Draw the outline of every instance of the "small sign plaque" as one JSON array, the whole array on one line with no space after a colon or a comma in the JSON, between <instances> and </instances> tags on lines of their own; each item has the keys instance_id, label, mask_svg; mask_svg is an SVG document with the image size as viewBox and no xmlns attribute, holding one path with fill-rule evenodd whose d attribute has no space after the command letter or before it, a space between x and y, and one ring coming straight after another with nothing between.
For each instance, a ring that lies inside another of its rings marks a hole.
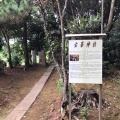
<instances>
[{"instance_id":1,"label":"small sign plaque","mask_svg":"<svg viewBox=\"0 0 120 120\"><path fill-rule=\"evenodd\" d=\"M97 39L95 40L69 40L69 83L85 83L98 84L102 84L102 39L97 40Z\"/></svg>"}]
</instances>

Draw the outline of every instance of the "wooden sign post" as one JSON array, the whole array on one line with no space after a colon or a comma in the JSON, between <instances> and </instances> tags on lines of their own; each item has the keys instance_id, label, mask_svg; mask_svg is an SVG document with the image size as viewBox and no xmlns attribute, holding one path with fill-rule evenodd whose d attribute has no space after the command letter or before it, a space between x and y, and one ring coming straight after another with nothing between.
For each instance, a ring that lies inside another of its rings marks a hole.
<instances>
[{"instance_id":1,"label":"wooden sign post","mask_svg":"<svg viewBox=\"0 0 120 120\"><path fill-rule=\"evenodd\" d=\"M71 120L71 83L84 83L95 84L99 84L99 120L103 119L102 118L102 109L101 111L102 105L102 44L103 42L102 38L107 35L103 33L104 34L100 33L102 34L67 34L66 37L80 37L84 36L91 37L99 37L99 39L88 39L82 40L84 39L78 40L69 40L69 120Z\"/></svg>"}]
</instances>

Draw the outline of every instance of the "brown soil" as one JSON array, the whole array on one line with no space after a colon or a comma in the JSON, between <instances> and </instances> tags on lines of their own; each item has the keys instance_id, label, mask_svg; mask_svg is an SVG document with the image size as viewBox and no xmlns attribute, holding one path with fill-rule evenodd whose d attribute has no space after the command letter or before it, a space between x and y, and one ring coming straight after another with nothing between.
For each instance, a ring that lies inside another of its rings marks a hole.
<instances>
[{"instance_id":1,"label":"brown soil","mask_svg":"<svg viewBox=\"0 0 120 120\"><path fill-rule=\"evenodd\" d=\"M45 72L46 68L39 65L27 71L24 71L24 70L20 68L14 69L10 71L9 69L2 75L0 75L0 120L3 120L9 113L25 96L31 89L34 85L40 78L43 74ZM60 78L58 74L55 69L52 74L34 103L22 119L23 120L61 120L60 115L61 93L57 91L57 87L56 80ZM120 120L120 83L116 82L113 82L117 79L119 81L120 81L119 75L118 78L117 77L111 78L105 78L103 85L103 96L109 105L108 107L102 109L103 111L103 120ZM75 91L79 91L85 89L93 89L98 92L98 85L94 85L76 84ZM96 109L90 109L92 110L88 110L88 120L98 120L98 110ZM84 120L82 116L80 120ZM114 81L111 80L115 79L114 80Z\"/></svg>"},{"instance_id":2,"label":"brown soil","mask_svg":"<svg viewBox=\"0 0 120 120\"><path fill-rule=\"evenodd\" d=\"M41 77L45 71L46 69L46 67L43 67L39 65L32 67L28 70L26 71L21 67L14 68L10 70L9 68L5 69L5 73L0 75L0 120L3 120L17 104L20 102L31 89L35 84Z\"/></svg>"},{"instance_id":3,"label":"brown soil","mask_svg":"<svg viewBox=\"0 0 120 120\"><path fill-rule=\"evenodd\" d=\"M102 120L120 120L120 83L118 83L114 81L111 80L111 77L110 79L106 78L103 79L102 92L102 97L106 102L108 106L104 107L102 107ZM76 89L78 91L87 89L92 90L98 91L96 92L99 93L99 86L97 85L83 84L79 85L81 84L77 84ZM99 119L98 114L99 116L99 112L98 109L94 108L93 109L89 109L88 112L88 120L97 120ZM79 119L82 120L84 119ZM120 79L119 80L120 82Z\"/></svg>"},{"instance_id":4,"label":"brown soil","mask_svg":"<svg viewBox=\"0 0 120 120\"><path fill-rule=\"evenodd\" d=\"M22 120L60 120L60 109L61 97L61 93L58 91L56 85L57 87L56 80L59 79L58 74L55 69L47 82L44 87L42 91L38 96L36 100L29 110L28 110L27 114L25 114Z\"/></svg>"}]
</instances>

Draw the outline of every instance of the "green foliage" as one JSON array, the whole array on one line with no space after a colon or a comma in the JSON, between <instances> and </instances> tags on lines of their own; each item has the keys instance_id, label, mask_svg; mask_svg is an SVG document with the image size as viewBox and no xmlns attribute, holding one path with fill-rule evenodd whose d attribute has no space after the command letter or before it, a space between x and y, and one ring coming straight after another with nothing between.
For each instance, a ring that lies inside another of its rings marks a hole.
<instances>
[{"instance_id":1,"label":"green foliage","mask_svg":"<svg viewBox=\"0 0 120 120\"><path fill-rule=\"evenodd\" d=\"M32 16L28 22L29 26L28 33L28 37L30 41L29 44L29 50L33 50L40 51L42 50L44 45L45 45L44 39L45 35L43 27L43 23L42 25L41 21L39 21L39 18L34 18Z\"/></svg>"},{"instance_id":2,"label":"green foliage","mask_svg":"<svg viewBox=\"0 0 120 120\"><path fill-rule=\"evenodd\" d=\"M75 87L76 87L74 83L71 84L72 90L73 91L75 91Z\"/></svg>"},{"instance_id":3,"label":"green foliage","mask_svg":"<svg viewBox=\"0 0 120 120\"><path fill-rule=\"evenodd\" d=\"M0 50L1 50L3 45L4 45L2 38L1 36L0 39Z\"/></svg>"},{"instance_id":4,"label":"green foliage","mask_svg":"<svg viewBox=\"0 0 120 120\"><path fill-rule=\"evenodd\" d=\"M109 34L109 39L106 41L104 41L103 48L103 57L104 61L107 61L104 63L108 64L108 63L116 65L116 66L120 66L119 62L120 64L120 32L119 34L120 30L120 26L118 26L118 24L120 21L118 20L115 25L114 27Z\"/></svg>"},{"instance_id":5,"label":"green foliage","mask_svg":"<svg viewBox=\"0 0 120 120\"><path fill-rule=\"evenodd\" d=\"M7 62L7 52L6 47L3 46L0 52L0 59L4 61L6 64Z\"/></svg>"},{"instance_id":6,"label":"green foliage","mask_svg":"<svg viewBox=\"0 0 120 120\"><path fill-rule=\"evenodd\" d=\"M45 13L46 15L47 25L48 23L47 29L51 31L52 30L58 30L59 28L59 23L60 22L56 21L55 15L54 17L54 13L55 12L51 11L51 9L46 9Z\"/></svg>"},{"instance_id":7,"label":"green foliage","mask_svg":"<svg viewBox=\"0 0 120 120\"><path fill-rule=\"evenodd\" d=\"M114 65L115 66L120 67L120 26L118 25L120 22L119 18L114 25L113 29L109 32L108 39L107 41L104 41L103 46L103 71L104 73L108 73L110 74L114 72L111 72L111 67L112 69Z\"/></svg>"},{"instance_id":8,"label":"green foliage","mask_svg":"<svg viewBox=\"0 0 120 120\"><path fill-rule=\"evenodd\" d=\"M60 90L60 93L63 89L62 85L63 87L63 79L59 79L55 82L57 83L57 88L59 92Z\"/></svg>"},{"instance_id":9,"label":"green foliage","mask_svg":"<svg viewBox=\"0 0 120 120\"><path fill-rule=\"evenodd\" d=\"M0 17L1 15L0 19L0 23L6 23L7 21L11 22L15 21L13 22L20 22L18 21L25 17L29 15L27 14L29 14L32 7L29 5L31 5L30 2L31 4L30 0L21 0L16 2L16 0L5 0L1 2L0 3Z\"/></svg>"},{"instance_id":10,"label":"green foliage","mask_svg":"<svg viewBox=\"0 0 120 120\"><path fill-rule=\"evenodd\" d=\"M88 108L84 107L80 110L80 115L82 116L84 120L87 120L88 116Z\"/></svg>"},{"instance_id":11,"label":"green foliage","mask_svg":"<svg viewBox=\"0 0 120 120\"><path fill-rule=\"evenodd\" d=\"M89 18L85 17L79 18L81 17L77 17L71 21L69 21L67 25L68 29L70 32L71 33L77 33L75 34L80 33L90 33L95 32L93 31L97 29L95 28L98 28L100 24L100 14L99 13L96 15L91 15Z\"/></svg>"},{"instance_id":12,"label":"green foliage","mask_svg":"<svg viewBox=\"0 0 120 120\"><path fill-rule=\"evenodd\" d=\"M51 107L51 111L54 111L55 109L55 107L53 103L51 101L49 104Z\"/></svg>"},{"instance_id":13,"label":"green foliage","mask_svg":"<svg viewBox=\"0 0 120 120\"><path fill-rule=\"evenodd\" d=\"M12 45L11 46L11 54L13 66L17 66L22 64L24 58L23 54L23 50L21 44L18 42L17 42Z\"/></svg>"}]
</instances>

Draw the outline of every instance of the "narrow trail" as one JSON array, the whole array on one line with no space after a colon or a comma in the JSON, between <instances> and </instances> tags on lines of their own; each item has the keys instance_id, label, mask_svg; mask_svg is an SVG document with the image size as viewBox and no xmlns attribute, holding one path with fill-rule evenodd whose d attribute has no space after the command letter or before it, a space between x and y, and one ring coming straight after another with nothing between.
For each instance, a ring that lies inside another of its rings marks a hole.
<instances>
[{"instance_id":1,"label":"narrow trail","mask_svg":"<svg viewBox=\"0 0 120 120\"><path fill-rule=\"evenodd\" d=\"M32 104L33 104L36 99L38 95L41 91L45 84L52 72L55 66L54 65L53 63L50 67L48 67L46 71L40 79L34 86L32 89L26 96L13 110L5 119L6 120L21 120L21 119L28 110Z\"/></svg>"}]
</instances>

